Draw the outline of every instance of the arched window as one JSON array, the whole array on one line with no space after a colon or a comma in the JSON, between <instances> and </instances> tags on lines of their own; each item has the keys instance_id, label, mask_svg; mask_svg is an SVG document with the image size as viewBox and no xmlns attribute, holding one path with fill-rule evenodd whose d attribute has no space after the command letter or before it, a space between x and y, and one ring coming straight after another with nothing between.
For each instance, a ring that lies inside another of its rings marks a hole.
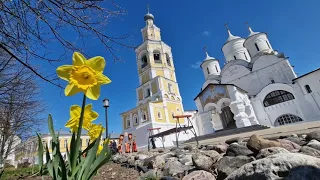
<instances>
[{"instance_id":1,"label":"arched window","mask_svg":"<svg viewBox=\"0 0 320 180\"><path fill-rule=\"evenodd\" d=\"M162 119L162 116L160 111L159 109L157 113L158 119Z\"/></svg>"},{"instance_id":2,"label":"arched window","mask_svg":"<svg viewBox=\"0 0 320 180\"><path fill-rule=\"evenodd\" d=\"M305 90L306 88L307 93L311 93L312 91L309 85L305 85Z\"/></svg>"},{"instance_id":3,"label":"arched window","mask_svg":"<svg viewBox=\"0 0 320 180\"><path fill-rule=\"evenodd\" d=\"M141 59L141 68L145 68L143 67L147 66L148 62L147 61L147 56L145 55L143 55Z\"/></svg>"},{"instance_id":4,"label":"arched window","mask_svg":"<svg viewBox=\"0 0 320 180\"><path fill-rule=\"evenodd\" d=\"M209 75L210 73L210 71L208 67L207 66L207 71Z\"/></svg>"},{"instance_id":5,"label":"arched window","mask_svg":"<svg viewBox=\"0 0 320 180\"><path fill-rule=\"evenodd\" d=\"M155 63L161 63L160 56L160 52L157 50L156 49L153 53Z\"/></svg>"},{"instance_id":6,"label":"arched window","mask_svg":"<svg viewBox=\"0 0 320 180\"><path fill-rule=\"evenodd\" d=\"M127 117L126 122L127 128L131 127L130 119L131 118Z\"/></svg>"},{"instance_id":7,"label":"arched window","mask_svg":"<svg viewBox=\"0 0 320 180\"><path fill-rule=\"evenodd\" d=\"M279 126L288 124L295 123L303 121L300 117L290 114L286 114L284 115L283 115L277 118L274 124L274 126Z\"/></svg>"},{"instance_id":8,"label":"arched window","mask_svg":"<svg viewBox=\"0 0 320 180\"><path fill-rule=\"evenodd\" d=\"M274 91L268 94L265 98L263 102L264 106L266 107L277 104L294 99L295 99L292 93L285 91L281 90L277 90L275 91Z\"/></svg>"},{"instance_id":9,"label":"arched window","mask_svg":"<svg viewBox=\"0 0 320 180\"><path fill-rule=\"evenodd\" d=\"M169 66L171 66L171 63L170 58L168 54L166 54L166 61Z\"/></svg>"},{"instance_id":10,"label":"arched window","mask_svg":"<svg viewBox=\"0 0 320 180\"><path fill-rule=\"evenodd\" d=\"M145 121L147 121L147 117L145 112L142 112L142 119L143 123Z\"/></svg>"},{"instance_id":11,"label":"arched window","mask_svg":"<svg viewBox=\"0 0 320 180\"><path fill-rule=\"evenodd\" d=\"M138 118L136 114L135 114L133 118L134 119L134 123L136 124L140 123L138 121Z\"/></svg>"}]
</instances>

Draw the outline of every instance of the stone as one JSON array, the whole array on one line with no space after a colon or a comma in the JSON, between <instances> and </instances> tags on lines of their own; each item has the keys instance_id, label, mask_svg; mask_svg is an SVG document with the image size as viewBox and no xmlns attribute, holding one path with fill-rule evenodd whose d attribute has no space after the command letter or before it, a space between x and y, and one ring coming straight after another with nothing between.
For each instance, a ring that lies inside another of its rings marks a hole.
<instances>
[{"instance_id":1,"label":"stone","mask_svg":"<svg viewBox=\"0 0 320 180\"><path fill-rule=\"evenodd\" d=\"M305 142L304 139L299 137L288 137L283 139L288 140L297 144L301 146L306 144L306 140Z\"/></svg>"},{"instance_id":2,"label":"stone","mask_svg":"<svg viewBox=\"0 0 320 180\"><path fill-rule=\"evenodd\" d=\"M143 159L149 158L149 156L145 154L138 154L135 156L135 160L145 160Z\"/></svg>"},{"instance_id":3,"label":"stone","mask_svg":"<svg viewBox=\"0 0 320 180\"><path fill-rule=\"evenodd\" d=\"M242 146L237 143L232 143L232 145L231 143L227 149L226 154L227 156L231 156L246 155L250 155L254 153L245 146Z\"/></svg>"},{"instance_id":4,"label":"stone","mask_svg":"<svg viewBox=\"0 0 320 180\"><path fill-rule=\"evenodd\" d=\"M200 149L203 150L214 150L213 147L214 149L214 145L206 145L204 149Z\"/></svg>"},{"instance_id":5,"label":"stone","mask_svg":"<svg viewBox=\"0 0 320 180\"><path fill-rule=\"evenodd\" d=\"M309 133L308 133L306 137L305 136L306 141L311 141L313 139L318 140L316 141L320 141L320 131L314 131Z\"/></svg>"},{"instance_id":6,"label":"stone","mask_svg":"<svg viewBox=\"0 0 320 180\"><path fill-rule=\"evenodd\" d=\"M176 180L176 178L169 176L164 176L159 179L161 180Z\"/></svg>"},{"instance_id":7,"label":"stone","mask_svg":"<svg viewBox=\"0 0 320 180\"><path fill-rule=\"evenodd\" d=\"M282 153L290 153L290 151L288 151L288 150L281 147L271 147L267 148L260 150L257 156L256 157L257 159L261 159L275 154Z\"/></svg>"},{"instance_id":8,"label":"stone","mask_svg":"<svg viewBox=\"0 0 320 180\"><path fill-rule=\"evenodd\" d=\"M307 146L315 149L320 150L320 142L318 141L313 139L313 140L310 141L307 145Z\"/></svg>"},{"instance_id":9,"label":"stone","mask_svg":"<svg viewBox=\"0 0 320 180\"><path fill-rule=\"evenodd\" d=\"M176 147L173 147L169 150L172 151L174 151L180 148Z\"/></svg>"},{"instance_id":10,"label":"stone","mask_svg":"<svg viewBox=\"0 0 320 180\"><path fill-rule=\"evenodd\" d=\"M209 150L214 150L218 152L219 153L226 153L228 146L228 144L221 144L217 145L214 145L210 148L212 149L206 149Z\"/></svg>"},{"instance_id":11,"label":"stone","mask_svg":"<svg viewBox=\"0 0 320 180\"><path fill-rule=\"evenodd\" d=\"M185 155L185 151L184 153L181 149L178 149L174 151L175 157L181 158L182 157Z\"/></svg>"},{"instance_id":12,"label":"stone","mask_svg":"<svg viewBox=\"0 0 320 180\"><path fill-rule=\"evenodd\" d=\"M175 156L175 152L170 152L172 151L159 155L160 156L164 158L164 159L168 158L173 157Z\"/></svg>"},{"instance_id":13,"label":"stone","mask_svg":"<svg viewBox=\"0 0 320 180\"><path fill-rule=\"evenodd\" d=\"M301 135L301 138L305 140L307 136L308 135L305 134Z\"/></svg>"},{"instance_id":14,"label":"stone","mask_svg":"<svg viewBox=\"0 0 320 180\"><path fill-rule=\"evenodd\" d=\"M304 154L316 157L320 157L320 151L311 147L306 146L302 146L304 147L301 147L299 152L303 154Z\"/></svg>"},{"instance_id":15,"label":"stone","mask_svg":"<svg viewBox=\"0 0 320 180\"><path fill-rule=\"evenodd\" d=\"M284 179L289 174L290 170L297 167L306 166L313 166L320 169L320 159L307 155L296 153L280 153L268 157L251 162L244 165L239 168L229 175L225 180L256 180L254 179L261 180L269 180Z\"/></svg>"},{"instance_id":16,"label":"stone","mask_svg":"<svg viewBox=\"0 0 320 180\"><path fill-rule=\"evenodd\" d=\"M156 169L154 168L162 169L164 167L165 163L166 163L164 158L161 156L157 156L149 162L147 166L149 169Z\"/></svg>"},{"instance_id":17,"label":"stone","mask_svg":"<svg viewBox=\"0 0 320 180\"><path fill-rule=\"evenodd\" d=\"M160 153L163 153L164 151L164 149L158 149L159 154Z\"/></svg>"},{"instance_id":18,"label":"stone","mask_svg":"<svg viewBox=\"0 0 320 180\"><path fill-rule=\"evenodd\" d=\"M217 162L214 166L217 170L218 173L217 180L222 180L225 178L234 171L243 165L253 161L256 160L252 157L242 156L233 157L229 156L225 156Z\"/></svg>"},{"instance_id":19,"label":"stone","mask_svg":"<svg viewBox=\"0 0 320 180\"><path fill-rule=\"evenodd\" d=\"M252 151L257 154L260 150L265 148L272 147L282 147L281 143L277 141L269 140L263 138L255 134L251 136L247 143L247 147Z\"/></svg>"},{"instance_id":20,"label":"stone","mask_svg":"<svg viewBox=\"0 0 320 180\"><path fill-rule=\"evenodd\" d=\"M173 176L184 173L186 171L192 168L190 166L186 166L182 164L178 161L170 161L166 163L163 169L163 171L164 175L168 175Z\"/></svg>"},{"instance_id":21,"label":"stone","mask_svg":"<svg viewBox=\"0 0 320 180\"><path fill-rule=\"evenodd\" d=\"M212 161L212 158L203 154L199 153L196 153L192 155L192 159L193 165L197 168L202 170L206 170L208 171L213 167L211 166L215 163L213 159Z\"/></svg>"},{"instance_id":22,"label":"stone","mask_svg":"<svg viewBox=\"0 0 320 180\"><path fill-rule=\"evenodd\" d=\"M282 147L290 151L298 150L302 147L301 146L289 140L285 139L279 139L276 141L280 142L281 146Z\"/></svg>"},{"instance_id":23,"label":"stone","mask_svg":"<svg viewBox=\"0 0 320 180\"><path fill-rule=\"evenodd\" d=\"M201 170L199 171L194 171L186 176L184 176L182 180L216 180L216 178L211 173Z\"/></svg>"},{"instance_id":24,"label":"stone","mask_svg":"<svg viewBox=\"0 0 320 180\"><path fill-rule=\"evenodd\" d=\"M239 137L234 137L236 138L231 138L225 141L225 143L229 145L236 142L240 142L241 141Z\"/></svg>"},{"instance_id":25,"label":"stone","mask_svg":"<svg viewBox=\"0 0 320 180\"><path fill-rule=\"evenodd\" d=\"M286 180L318 180L320 176L320 169L312 166L299 166L292 169L291 169L289 174L286 178Z\"/></svg>"},{"instance_id":26,"label":"stone","mask_svg":"<svg viewBox=\"0 0 320 180\"><path fill-rule=\"evenodd\" d=\"M142 180L147 179L158 179L158 178L163 176L163 172L159 170L155 170L153 169L147 172L142 174L140 178L141 180L144 179Z\"/></svg>"},{"instance_id":27,"label":"stone","mask_svg":"<svg viewBox=\"0 0 320 180\"><path fill-rule=\"evenodd\" d=\"M201 151L201 153L209 157L213 160L213 163L217 162L221 157L221 155L217 152L213 150L208 150L210 151Z\"/></svg>"},{"instance_id":28,"label":"stone","mask_svg":"<svg viewBox=\"0 0 320 180\"><path fill-rule=\"evenodd\" d=\"M189 165L191 163L192 165L192 154L186 154L185 156L179 159L179 163L180 162L185 165Z\"/></svg>"},{"instance_id":29,"label":"stone","mask_svg":"<svg viewBox=\"0 0 320 180\"><path fill-rule=\"evenodd\" d=\"M194 148L190 145L188 145L183 148L183 149L188 151L192 151L193 149Z\"/></svg>"}]
</instances>

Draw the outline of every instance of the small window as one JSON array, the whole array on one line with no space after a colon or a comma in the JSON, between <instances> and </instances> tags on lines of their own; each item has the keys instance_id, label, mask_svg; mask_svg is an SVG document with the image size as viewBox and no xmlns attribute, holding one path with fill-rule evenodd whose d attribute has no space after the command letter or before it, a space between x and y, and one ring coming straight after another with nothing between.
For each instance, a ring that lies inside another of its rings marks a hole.
<instances>
[{"instance_id":1,"label":"small window","mask_svg":"<svg viewBox=\"0 0 320 180\"><path fill-rule=\"evenodd\" d=\"M168 83L168 87L169 93L173 93L173 89L172 84Z\"/></svg>"},{"instance_id":2,"label":"small window","mask_svg":"<svg viewBox=\"0 0 320 180\"><path fill-rule=\"evenodd\" d=\"M68 144L67 140L64 140L64 146L66 149Z\"/></svg>"},{"instance_id":3,"label":"small window","mask_svg":"<svg viewBox=\"0 0 320 180\"><path fill-rule=\"evenodd\" d=\"M305 85L305 90L306 88L307 93L311 93L312 91L309 85Z\"/></svg>"},{"instance_id":4,"label":"small window","mask_svg":"<svg viewBox=\"0 0 320 180\"><path fill-rule=\"evenodd\" d=\"M166 54L166 61L169 66L171 66L171 63L170 58L168 54Z\"/></svg>"},{"instance_id":5,"label":"small window","mask_svg":"<svg viewBox=\"0 0 320 180\"><path fill-rule=\"evenodd\" d=\"M145 112L143 112L142 115L142 121L147 121L147 117Z\"/></svg>"},{"instance_id":6,"label":"small window","mask_svg":"<svg viewBox=\"0 0 320 180\"><path fill-rule=\"evenodd\" d=\"M180 112L180 109L178 108L175 110L178 112Z\"/></svg>"},{"instance_id":7,"label":"small window","mask_svg":"<svg viewBox=\"0 0 320 180\"><path fill-rule=\"evenodd\" d=\"M135 124L138 124L138 118L135 114L134 119Z\"/></svg>"},{"instance_id":8,"label":"small window","mask_svg":"<svg viewBox=\"0 0 320 180\"><path fill-rule=\"evenodd\" d=\"M271 49L270 45L269 44L267 40L266 43L269 49Z\"/></svg>"},{"instance_id":9,"label":"small window","mask_svg":"<svg viewBox=\"0 0 320 180\"><path fill-rule=\"evenodd\" d=\"M237 59L235 55L234 57L235 61Z\"/></svg>"},{"instance_id":10,"label":"small window","mask_svg":"<svg viewBox=\"0 0 320 180\"><path fill-rule=\"evenodd\" d=\"M256 42L255 44L255 48L256 46L257 51L261 51L260 50L258 46Z\"/></svg>"},{"instance_id":11,"label":"small window","mask_svg":"<svg viewBox=\"0 0 320 180\"><path fill-rule=\"evenodd\" d=\"M247 55L246 57L246 53L244 53L245 59L248 60Z\"/></svg>"},{"instance_id":12,"label":"small window","mask_svg":"<svg viewBox=\"0 0 320 180\"><path fill-rule=\"evenodd\" d=\"M218 71L217 65L216 64L215 66L217 73Z\"/></svg>"},{"instance_id":13,"label":"small window","mask_svg":"<svg viewBox=\"0 0 320 180\"><path fill-rule=\"evenodd\" d=\"M130 119L129 116L126 120L127 129L129 127L131 127Z\"/></svg>"},{"instance_id":14,"label":"small window","mask_svg":"<svg viewBox=\"0 0 320 180\"><path fill-rule=\"evenodd\" d=\"M303 121L300 117L290 114L286 114L284 115L283 115L277 118L274 124L274 126L279 126L289 124L301 122Z\"/></svg>"},{"instance_id":15,"label":"small window","mask_svg":"<svg viewBox=\"0 0 320 180\"><path fill-rule=\"evenodd\" d=\"M145 98L149 97L151 94L150 88L147 88L145 91Z\"/></svg>"},{"instance_id":16,"label":"small window","mask_svg":"<svg viewBox=\"0 0 320 180\"><path fill-rule=\"evenodd\" d=\"M157 63L159 63L160 62L161 64L160 57L160 53L159 52L155 52L153 53L154 57L154 61Z\"/></svg>"},{"instance_id":17,"label":"small window","mask_svg":"<svg viewBox=\"0 0 320 180\"><path fill-rule=\"evenodd\" d=\"M158 119L162 119L161 112L158 110L157 116L158 114Z\"/></svg>"},{"instance_id":18,"label":"small window","mask_svg":"<svg viewBox=\"0 0 320 180\"><path fill-rule=\"evenodd\" d=\"M141 60L141 68L145 68L143 67L147 66L148 62L147 61L147 57L148 56L144 55Z\"/></svg>"},{"instance_id":19,"label":"small window","mask_svg":"<svg viewBox=\"0 0 320 180\"><path fill-rule=\"evenodd\" d=\"M208 67L207 66L207 71L209 75L210 73L210 71Z\"/></svg>"},{"instance_id":20,"label":"small window","mask_svg":"<svg viewBox=\"0 0 320 180\"><path fill-rule=\"evenodd\" d=\"M272 79L271 78L271 83L275 83L276 82Z\"/></svg>"}]
</instances>

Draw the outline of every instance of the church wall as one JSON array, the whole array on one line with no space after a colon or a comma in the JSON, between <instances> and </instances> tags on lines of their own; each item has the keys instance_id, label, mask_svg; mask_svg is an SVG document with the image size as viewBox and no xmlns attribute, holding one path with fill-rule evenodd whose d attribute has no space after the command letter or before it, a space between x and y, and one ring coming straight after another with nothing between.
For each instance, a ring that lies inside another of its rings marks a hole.
<instances>
[{"instance_id":1,"label":"church wall","mask_svg":"<svg viewBox=\"0 0 320 180\"><path fill-rule=\"evenodd\" d=\"M175 123L176 121L176 119L172 117L172 114L176 115L180 115L184 112L183 111L182 107L180 103L168 102L166 104L168 110L169 122L171 123ZM184 119L179 119L180 123L184 124L182 123L184 123Z\"/></svg>"},{"instance_id":2,"label":"church wall","mask_svg":"<svg viewBox=\"0 0 320 180\"><path fill-rule=\"evenodd\" d=\"M143 91L144 90L140 89L138 91L138 97L139 101L143 99Z\"/></svg>"},{"instance_id":3,"label":"church wall","mask_svg":"<svg viewBox=\"0 0 320 180\"><path fill-rule=\"evenodd\" d=\"M148 72L142 75L142 84L143 84L150 80L150 76Z\"/></svg>"},{"instance_id":4,"label":"church wall","mask_svg":"<svg viewBox=\"0 0 320 180\"><path fill-rule=\"evenodd\" d=\"M158 93L157 92L158 90L157 85L157 81L153 81L151 84L151 88L152 94Z\"/></svg>"}]
</instances>

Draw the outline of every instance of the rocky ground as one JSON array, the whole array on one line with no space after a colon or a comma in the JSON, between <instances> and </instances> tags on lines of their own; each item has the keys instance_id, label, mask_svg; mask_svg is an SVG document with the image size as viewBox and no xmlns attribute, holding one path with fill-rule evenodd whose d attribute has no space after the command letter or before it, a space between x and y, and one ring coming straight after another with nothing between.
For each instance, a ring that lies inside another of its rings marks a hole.
<instances>
[{"instance_id":1,"label":"rocky ground","mask_svg":"<svg viewBox=\"0 0 320 180\"><path fill-rule=\"evenodd\" d=\"M279 137L275 139L265 139L256 135L252 135L249 140L237 139L231 139L222 144L201 146L199 149L195 149L191 146L187 146L180 149L174 148L167 150L161 150L149 152L145 151L131 154L118 154L113 157L113 162L118 164L118 168L129 168L131 172L134 168L137 172L132 171L133 176L126 173L132 179L154 179L169 180L173 179L192 180L276 180L280 179L293 180L320 180L320 131L298 136L294 134L286 137ZM105 178L110 179L110 174L105 176ZM138 171L141 176L136 175Z\"/></svg>"}]
</instances>

